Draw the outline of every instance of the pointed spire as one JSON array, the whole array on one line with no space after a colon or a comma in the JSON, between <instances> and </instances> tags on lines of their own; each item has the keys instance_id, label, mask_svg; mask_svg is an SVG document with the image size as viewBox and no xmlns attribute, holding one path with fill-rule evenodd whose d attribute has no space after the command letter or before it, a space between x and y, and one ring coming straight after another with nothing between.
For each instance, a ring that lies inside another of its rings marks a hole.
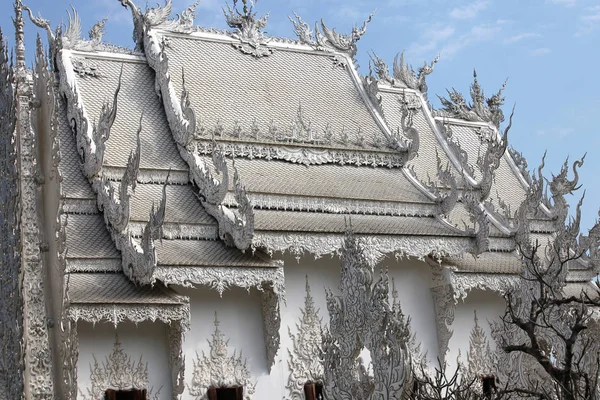
<instances>
[{"instance_id":1,"label":"pointed spire","mask_svg":"<svg viewBox=\"0 0 600 400\"><path fill-rule=\"evenodd\" d=\"M15 0L14 8L15 14L13 21L15 29L16 51L16 67L18 72L25 70L25 57L24 34L24 22L22 14L23 5L21 0Z\"/></svg>"}]
</instances>

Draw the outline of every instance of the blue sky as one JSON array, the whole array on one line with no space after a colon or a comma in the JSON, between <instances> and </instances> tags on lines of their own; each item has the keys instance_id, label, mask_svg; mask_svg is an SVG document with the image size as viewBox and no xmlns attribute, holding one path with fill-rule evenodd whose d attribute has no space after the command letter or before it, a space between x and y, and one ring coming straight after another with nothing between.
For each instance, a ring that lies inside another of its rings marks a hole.
<instances>
[{"instance_id":1,"label":"blue sky","mask_svg":"<svg viewBox=\"0 0 600 400\"><path fill-rule=\"evenodd\" d=\"M380 0L370 1L348 0L259 0L255 9L261 14L271 11L266 31L271 35L293 37L292 25L286 17L295 11L307 22L312 23L322 17L329 27L336 27L339 32L349 32L354 23L361 23L373 9L377 11L365 34L358 44L358 60L361 74L368 74L368 52L372 50L391 65L395 54L404 50L407 61L416 67L442 53L433 74L428 77L429 97L434 106L440 106L435 94L445 94L445 89L453 87L467 95L474 67L478 70L478 80L489 95L495 92L507 77L505 114L516 102L516 111L509 139L510 144L526 156L530 167L537 166L544 151L548 151L545 174L549 179L552 172L557 173L567 155L573 160L588 152L580 181L587 191L582 224L586 230L594 224L600 204L600 190L597 184L600 171L600 79L596 74L600 60L600 4L591 0L495 0L444 1L440 0ZM78 1L72 0L24 0L25 4L55 24L68 21L66 11L72 3L80 13L85 32L98 20L108 16L105 40L114 44L131 47L132 16L115 0ZM199 25L226 28L221 9L225 0L204 0L200 4L196 21ZM14 32L11 20L13 3L9 0L1 0L0 25L12 44ZM26 28L28 55L33 49L36 28L27 22ZM190 4L192 0L173 0L175 12L179 12ZM570 202L574 205L581 194L581 190Z\"/></svg>"}]
</instances>

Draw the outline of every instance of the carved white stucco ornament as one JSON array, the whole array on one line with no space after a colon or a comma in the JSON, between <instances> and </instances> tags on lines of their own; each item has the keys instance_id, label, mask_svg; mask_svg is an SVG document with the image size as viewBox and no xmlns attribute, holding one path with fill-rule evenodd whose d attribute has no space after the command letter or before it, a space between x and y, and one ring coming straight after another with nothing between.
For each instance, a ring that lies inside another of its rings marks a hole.
<instances>
[{"instance_id":1,"label":"carved white stucco ornament","mask_svg":"<svg viewBox=\"0 0 600 400\"><path fill-rule=\"evenodd\" d=\"M373 261L362 251L363 242L347 232L342 253L342 267L339 296L334 296L331 291L327 291L327 306L330 318L329 329L323 337L324 365L324 386L326 398L337 399L377 399L388 400L401 398L406 393L410 385L412 362L420 362L421 356L410 328L410 322L401 311L396 292L392 287L393 302L389 302L389 284L387 270L380 270L380 278L376 280ZM364 347L371 352L373 368L373 378L367 375L357 356Z\"/></svg>"},{"instance_id":2,"label":"carved white stucco ornament","mask_svg":"<svg viewBox=\"0 0 600 400\"><path fill-rule=\"evenodd\" d=\"M329 29L321 19L321 30L317 21L315 24L315 32L311 31L309 25L303 21L295 12L294 14L296 20L289 18L293 25L296 34L301 42L310 46L318 50L344 54L353 60L357 50L356 43L366 32L367 25L372 19L374 13L371 13L366 21L364 22L362 27L354 26L350 34L340 34L334 29Z\"/></svg>"},{"instance_id":3,"label":"carved white stucco ornament","mask_svg":"<svg viewBox=\"0 0 600 400\"><path fill-rule=\"evenodd\" d=\"M252 55L257 58L268 56L273 53L273 49L266 46L268 39L264 37L263 30L266 26L269 15L268 13L260 18L256 18L256 12L253 11L255 1L250 0L250 7L247 0L240 0L243 4L243 9L241 13L236 7L237 0L233 0L234 10L227 3L227 10L223 9L227 24L231 28L236 29L231 35L240 42L231 44L243 53Z\"/></svg>"},{"instance_id":4,"label":"carved white stucco ornament","mask_svg":"<svg viewBox=\"0 0 600 400\"><path fill-rule=\"evenodd\" d=\"M288 333L292 341L292 350L288 349L289 356L288 361L289 374L286 386L288 390L288 399L293 400L304 400L304 385L308 382L323 382L324 376L323 365L321 361L322 347L322 337L323 331L322 324L322 320L318 315L318 309L315 309L314 301L311 294L307 276L306 278L306 293L304 307L300 309L302 316L296 326L297 333L293 335L288 325Z\"/></svg>"},{"instance_id":5,"label":"carved white stucco ornament","mask_svg":"<svg viewBox=\"0 0 600 400\"><path fill-rule=\"evenodd\" d=\"M136 363L122 348L117 336L115 341L112 353L105 357L105 360L99 364L94 355L94 365L90 365L90 372L91 388L86 389L87 395L80 390L80 395L87 400L100 400L104 399L106 389L124 390L131 389L144 389L148 391L148 395L153 399L158 399L159 391L153 395L149 386L148 373L148 364L143 362L143 357L142 355Z\"/></svg>"},{"instance_id":6,"label":"carved white stucco ornament","mask_svg":"<svg viewBox=\"0 0 600 400\"><path fill-rule=\"evenodd\" d=\"M192 382L188 389L190 394L194 396L198 400L208 400L207 392L210 387L218 387L243 386L244 400L250 400L255 391L255 385L251 379L251 375L246 365L246 360L242 358L241 352L237 356L235 350L231 357L228 353L228 340L225 340L225 336L219 329L219 322L217 318L216 311L214 320L215 330L209 343L210 351L208 355L202 352L202 358L198 353L194 364L194 368Z\"/></svg>"},{"instance_id":7,"label":"carved white stucco ornament","mask_svg":"<svg viewBox=\"0 0 600 400\"><path fill-rule=\"evenodd\" d=\"M17 110L17 97L12 82L14 82L14 70L10 64L4 36L0 34L0 122L0 181L2 185L0 191L0 263L2 270L0 278L0 334L3 338L0 348L0 365L6 385L5 389L7 398L20 398L23 391L23 373L24 363L21 343L23 335L23 293L19 289L21 277L20 271L22 260L20 249L22 240L19 219L21 196L17 163L19 156L16 126ZM15 25L19 20L15 19Z\"/></svg>"}]
</instances>

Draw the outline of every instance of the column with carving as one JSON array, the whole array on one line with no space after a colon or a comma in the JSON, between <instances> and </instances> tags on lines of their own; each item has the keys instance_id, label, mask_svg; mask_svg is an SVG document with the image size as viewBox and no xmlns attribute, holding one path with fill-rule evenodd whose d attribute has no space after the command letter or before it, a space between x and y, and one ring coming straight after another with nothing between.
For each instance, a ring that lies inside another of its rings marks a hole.
<instances>
[{"instance_id":1,"label":"column with carving","mask_svg":"<svg viewBox=\"0 0 600 400\"><path fill-rule=\"evenodd\" d=\"M31 79L25 66L23 20L22 15L22 4L20 0L16 0L15 6L16 70L17 102L17 140L20 153L17 163L20 178L21 238L22 246L21 251L22 257L24 316L25 373L27 385L26 391L32 399L45 399L53 397L52 365L44 293L44 282L45 272L40 250L40 236L38 208L38 199L41 194L41 185L43 181L37 161L37 145L35 136L30 125L31 113L30 107L36 107L31 88Z\"/></svg>"},{"instance_id":2,"label":"column with carving","mask_svg":"<svg viewBox=\"0 0 600 400\"><path fill-rule=\"evenodd\" d=\"M183 354L182 346L185 329L181 320L172 321L168 328L169 365L171 374L172 394L172 400L178 400L184 391L185 385L185 358Z\"/></svg>"}]
</instances>

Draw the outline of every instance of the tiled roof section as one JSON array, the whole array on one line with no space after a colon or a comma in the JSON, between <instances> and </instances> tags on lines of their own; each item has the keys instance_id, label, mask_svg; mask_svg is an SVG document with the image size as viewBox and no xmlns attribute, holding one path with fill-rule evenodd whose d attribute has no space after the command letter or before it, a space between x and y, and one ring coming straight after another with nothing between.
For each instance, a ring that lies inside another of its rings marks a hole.
<instances>
[{"instance_id":1,"label":"tiled roof section","mask_svg":"<svg viewBox=\"0 0 600 400\"><path fill-rule=\"evenodd\" d=\"M166 202L165 223L205 224L215 225L216 221L205 211L197 197L195 196L191 185L167 185L166 192L167 198ZM137 183L135 194L131 196L130 211L130 221L136 221L147 222L149 219L149 214L153 202L156 208L161 203L163 184L141 184ZM119 193L118 183L112 183L115 189L115 193Z\"/></svg>"},{"instance_id":2,"label":"tiled roof section","mask_svg":"<svg viewBox=\"0 0 600 400\"><path fill-rule=\"evenodd\" d=\"M74 273L68 275L68 292L71 303L76 304L184 304L183 299L174 290L167 288L158 281L153 287L149 285L141 286L137 286L121 273Z\"/></svg>"},{"instance_id":3,"label":"tiled roof section","mask_svg":"<svg viewBox=\"0 0 600 400\"><path fill-rule=\"evenodd\" d=\"M169 130L165 114L160 100L155 93L154 80L154 72L143 62L122 61L88 58L86 62L94 65L101 77L78 76L77 82L86 110L92 123L98 120L102 106L107 101L112 103L114 93L117 88L121 66L123 70L121 87L118 97L118 110L105 151L104 165L117 166L126 166L130 152L136 148L136 138L140 117L143 112L141 140L141 153L140 168L187 170L187 166L181 158Z\"/></svg>"},{"instance_id":4,"label":"tiled roof section","mask_svg":"<svg viewBox=\"0 0 600 400\"><path fill-rule=\"evenodd\" d=\"M375 136L384 139L384 135L366 106L348 69L335 65L329 54L319 54L294 51L279 48L270 56L257 59L243 54L235 49L228 43L220 43L197 38L184 38L172 36L166 49L172 81L177 94L181 93L182 86L181 71L185 70L186 84L197 119L208 129L213 129L218 122L222 123L225 133L232 132L236 121L243 130L248 131L255 118L260 131L265 135L272 120L280 131L288 129L297 117L301 106L303 119L316 133L322 133L328 124L334 135L340 135L343 129L349 134L349 145L332 144L336 147L356 147L356 137L360 128L367 147L373 147Z\"/></svg>"},{"instance_id":5,"label":"tiled roof section","mask_svg":"<svg viewBox=\"0 0 600 400\"><path fill-rule=\"evenodd\" d=\"M424 114L422 109L415 111L413 118L413 127L419 132L419 145L418 156L406 164L414 168L418 179L425 183L428 181L428 175L433 182L437 181L437 167L436 150L441 160L444 167L450 162L444 150L440 145L430 124ZM382 106L386 121L392 131L396 131L401 125L401 116L398 99L400 94L382 91L378 93L382 99ZM459 174L455 173L458 182L460 183Z\"/></svg>"},{"instance_id":6,"label":"tiled roof section","mask_svg":"<svg viewBox=\"0 0 600 400\"><path fill-rule=\"evenodd\" d=\"M435 218L425 217L398 217L371 215L358 215L276 211L268 210L255 210L255 230L261 231L305 232L322 233L343 233L347 230L345 221L350 217L353 231L358 234L408 235L439 236L465 236L444 225Z\"/></svg>"},{"instance_id":7,"label":"tiled roof section","mask_svg":"<svg viewBox=\"0 0 600 400\"><path fill-rule=\"evenodd\" d=\"M63 193L67 199L96 199L96 196L92 190L90 184L84 176L81 169L81 160L77 150L75 136L71 129L67 116L66 105L63 97L58 96L58 110L59 128L58 137L60 142L59 146L61 154L61 159L59 165L59 170L63 179L61 184Z\"/></svg>"},{"instance_id":8,"label":"tiled roof section","mask_svg":"<svg viewBox=\"0 0 600 400\"><path fill-rule=\"evenodd\" d=\"M522 272L522 264L520 258L513 252L486 252L481 254L476 258L470 255L464 255L464 257L444 257L442 263L446 266L455 268L462 272L488 272L499 273L518 274Z\"/></svg>"},{"instance_id":9,"label":"tiled roof section","mask_svg":"<svg viewBox=\"0 0 600 400\"><path fill-rule=\"evenodd\" d=\"M347 166L329 164L308 166L279 161L236 159L235 164L239 172L240 178L248 193L257 193L291 195L328 198L421 203L429 204L433 202L409 182L400 169ZM227 164L232 168L230 159ZM204 159L210 163L209 158Z\"/></svg>"},{"instance_id":10,"label":"tiled roof section","mask_svg":"<svg viewBox=\"0 0 600 400\"><path fill-rule=\"evenodd\" d=\"M482 139L477 133L479 128L482 129L487 129L488 135L492 131L488 128L483 126L479 127L467 126L459 124L448 122L446 126L450 130L452 135L451 140L458 144L460 148L466 152L468 156L468 163L474 173L473 179L480 180L482 176L482 174L477 164L478 158L486 153L488 142Z\"/></svg>"},{"instance_id":11,"label":"tiled roof section","mask_svg":"<svg viewBox=\"0 0 600 400\"><path fill-rule=\"evenodd\" d=\"M101 214L94 214L90 215L80 214L70 214L68 217L66 244L67 244L67 258L90 259L120 259L120 253L116 248L107 230L105 223Z\"/></svg>"},{"instance_id":12,"label":"tiled roof section","mask_svg":"<svg viewBox=\"0 0 600 400\"><path fill-rule=\"evenodd\" d=\"M268 260L258 255L258 253L253 256L250 251L243 253L237 249L228 247L221 241L185 240L162 240L155 243L158 254L158 266L188 266L211 267L245 267L249 268L258 267L273 267Z\"/></svg>"}]
</instances>

